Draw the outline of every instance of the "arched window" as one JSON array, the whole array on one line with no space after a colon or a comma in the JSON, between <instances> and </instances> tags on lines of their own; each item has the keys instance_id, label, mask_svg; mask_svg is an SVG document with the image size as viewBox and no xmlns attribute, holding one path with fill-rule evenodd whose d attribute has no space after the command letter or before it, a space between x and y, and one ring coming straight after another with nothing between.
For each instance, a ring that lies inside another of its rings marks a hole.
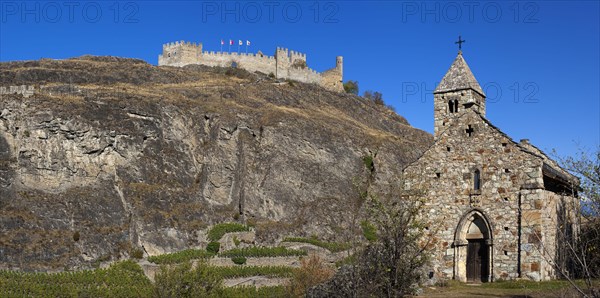
<instances>
[{"instance_id":1,"label":"arched window","mask_svg":"<svg viewBox=\"0 0 600 298\"><path fill-rule=\"evenodd\" d=\"M474 172L474 190L480 190L481 183L480 178L480 172L477 168Z\"/></svg>"},{"instance_id":2,"label":"arched window","mask_svg":"<svg viewBox=\"0 0 600 298\"><path fill-rule=\"evenodd\" d=\"M455 99L454 102L454 112L458 112L458 100Z\"/></svg>"},{"instance_id":3,"label":"arched window","mask_svg":"<svg viewBox=\"0 0 600 298\"><path fill-rule=\"evenodd\" d=\"M449 112L452 113L454 113L454 106L452 101L451 99L448 103L449 108Z\"/></svg>"}]
</instances>

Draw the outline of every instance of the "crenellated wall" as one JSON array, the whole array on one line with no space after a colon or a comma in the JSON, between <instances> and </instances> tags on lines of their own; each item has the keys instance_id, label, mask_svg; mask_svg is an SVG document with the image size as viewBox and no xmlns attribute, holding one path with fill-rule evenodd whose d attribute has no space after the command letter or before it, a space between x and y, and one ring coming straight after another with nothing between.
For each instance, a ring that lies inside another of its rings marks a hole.
<instances>
[{"instance_id":1,"label":"crenellated wall","mask_svg":"<svg viewBox=\"0 0 600 298\"><path fill-rule=\"evenodd\" d=\"M198 64L210 66L227 67L238 67L253 72L260 72L266 74L271 74L279 79L288 79L308 83L312 83L320 85L330 90L337 91L343 91L343 60L341 56L336 57L336 66L322 73L316 71L307 66L306 54L278 47L274 56L268 56L261 53L230 53L226 52L202 51L202 43L193 43L182 41L172 43L164 44L162 53L158 57L158 65L176 66L180 67L191 64Z\"/></svg>"}]
</instances>

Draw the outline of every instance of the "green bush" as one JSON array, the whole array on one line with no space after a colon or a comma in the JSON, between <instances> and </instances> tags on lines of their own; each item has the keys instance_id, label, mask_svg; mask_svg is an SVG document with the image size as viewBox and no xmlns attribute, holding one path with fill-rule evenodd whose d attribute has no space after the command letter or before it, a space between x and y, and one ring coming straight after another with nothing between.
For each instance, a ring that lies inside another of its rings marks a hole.
<instances>
[{"instance_id":1,"label":"green bush","mask_svg":"<svg viewBox=\"0 0 600 298\"><path fill-rule=\"evenodd\" d=\"M178 252L167 254L149 257L147 261L159 264L170 264L181 263L186 262L190 260L197 259L209 258L215 255L214 254L204 250L194 249L189 249Z\"/></svg>"},{"instance_id":2,"label":"green bush","mask_svg":"<svg viewBox=\"0 0 600 298\"><path fill-rule=\"evenodd\" d=\"M362 221L361 224L361 229L362 227L364 237L369 241L372 242L376 241L378 239L376 229L376 227L367 221Z\"/></svg>"},{"instance_id":3,"label":"green bush","mask_svg":"<svg viewBox=\"0 0 600 298\"><path fill-rule=\"evenodd\" d=\"M237 232L250 231L250 227L237 223L222 223L214 226L209 230L208 235L208 239L211 241L219 241L225 233Z\"/></svg>"},{"instance_id":4,"label":"green bush","mask_svg":"<svg viewBox=\"0 0 600 298\"><path fill-rule=\"evenodd\" d=\"M242 265L246 263L247 260L246 257L240 256L233 256L235 257L231 257L231 259L234 263L238 265Z\"/></svg>"},{"instance_id":5,"label":"green bush","mask_svg":"<svg viewBox=\"0 0 600 298\"><path fill-rule=\"evenodd\" d=\"M245 248L238 248L223 252L218 255L225 257L234 257L238 256L251 257L267 257L290 256L304 256L308 254L304 251L298 250L288 249L284 247L249 247Z\"/></svg>"},{"instance_id":6,"label":"green bush","mask_svg":"<svg viewBox=\"0 0 600 298\"><path fill-rule=\"evenodd\" d=\"M350 243L325 242L314 238L292 237L288 237L283 240L285 242L296 242L307 243L324 248L332 252L337 252L346 250L352 247Z\"/></svg>"},{"instance_id":7,"label":"green bush","mask_svg":"<svg viewBox=\"0 0 600 298\"><path fill-rule=\"evenodd\" d=\"M217 254L219 252L220 248L220 243L215 241L208 243L206 251L213 254Z\"/></svg>"},{"instance_id":8,"label":"green bush","mask_svg":"<svg viewBox=\"0 0 600 298\"><path fill-rule=\"evenodd\" d=\"M133 258L138 259L142 259L143 257L144 252L143 251L141 248L131 248L129 252L130 257Z\"/></svg>"},{"instance_id":9,"label":"green bush","mask_svg":"<svg viewBox=\"0 0 600 298\"><path fill-rule=\"evenodd\" d=\"M157 297L206 297L213 296L220 297L222 289L222 278L214 273L204 262L199 262L195 268L192 268L191 262L187 262L174 266L167 266L163 265L155 278L155 293Z\"/></svg>"}]
</instances>

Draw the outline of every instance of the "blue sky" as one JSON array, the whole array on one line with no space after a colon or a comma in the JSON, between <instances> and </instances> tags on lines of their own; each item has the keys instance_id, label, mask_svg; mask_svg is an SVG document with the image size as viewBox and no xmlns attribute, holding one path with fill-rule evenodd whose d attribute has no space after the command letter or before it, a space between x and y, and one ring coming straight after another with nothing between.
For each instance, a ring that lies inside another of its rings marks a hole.
<instances>
[{"instance_id":1,"label":"blue sky","mask_svg":"<svg viewBox=\"0 0 600 298\"><path fill-rule=\"evenodd\" d=\"M44 58L65 58L89 54L139 58L155 65L163 43L179 40L202 42L205 50L219 51L221 39L251 40L250 52L260 50L271 56L278 45L306 53L308 66L319 71L334 67L336 55L344 55L344 80L358 80L361 91L370 90L382 92L386 103L390 104L414 126L429 132L433 132L433 106L431 93L449 67L458 52L454 43L460 34L466 41L463 47L463 55L488 96L487 117L515 140L528 137L532 143L548 153L555 149L562 155L574 154L578 146L589 149L597 147L600 142L600 8L598 1L552 1L548 2L484 1L453 2L411 1L155 1L134 2L118 1L4 1L0 2L0 61L25 60Z\"/></svg>"}]
</instances>

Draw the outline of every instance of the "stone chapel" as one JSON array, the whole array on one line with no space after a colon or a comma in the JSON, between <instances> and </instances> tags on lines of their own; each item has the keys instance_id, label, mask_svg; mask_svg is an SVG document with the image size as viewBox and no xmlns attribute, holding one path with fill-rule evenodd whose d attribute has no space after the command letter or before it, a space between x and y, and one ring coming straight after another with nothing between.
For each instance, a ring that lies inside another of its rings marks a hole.
<instances>
[{"instance_id":1,"label":"stone chapel","mask_svg":"<svg viewBox=\"0 0 600 298\"><path fill-rule=\"evenodd\" d=\"M458 55L434 92L434 144L416 161L404 169L405 181L408 189L419 190L425 202L424 219L426 224L424 241L432 250L432 263L428 273L432 281L440 279L454 279L465 282L489 282L500 279L528 278L535 280L545 280L560 277L560 272L557 268L568 270L569 263L559 245L573 239L577 235L578 227L574 209L578 205L577 192L579 181L526 139L516 143L486 118L486 95L472 73L460 50Z\"/></svg>"}]
</instances>

